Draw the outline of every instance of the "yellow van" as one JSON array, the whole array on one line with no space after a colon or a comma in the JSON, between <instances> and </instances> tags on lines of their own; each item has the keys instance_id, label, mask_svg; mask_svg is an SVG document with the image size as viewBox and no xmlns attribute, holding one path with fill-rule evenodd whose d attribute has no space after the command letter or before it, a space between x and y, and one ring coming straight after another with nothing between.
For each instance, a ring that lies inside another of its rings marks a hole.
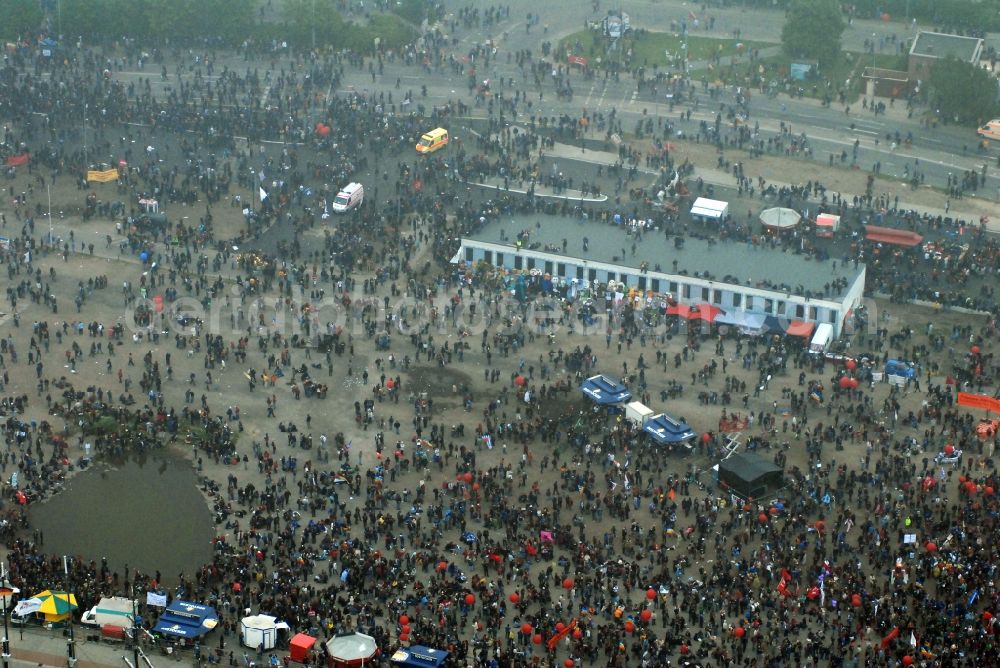
<instances>
[{"instance_id":1,"label":"yellow van","mask_svg":"<svg viewBox=\"0 0 1000 668\"><path fill-rule=\"evenodd\" d=\"M415 148L418 153L431 153L440 149L447 145L449 141L449 135L447 130L443 128L437 128L423 135Z\"/></svg>"},{"instance_id":2,"label":"yellow van","mask_svg":"<svg viewBox=\"0 0 1000 668\"><path fill-rule=\"evenodd\" d=\"M1000 119L995 119L990 121L985 125L976 130L979 135L987 139L1000 140Z\"/></svg>"}]
</instances>

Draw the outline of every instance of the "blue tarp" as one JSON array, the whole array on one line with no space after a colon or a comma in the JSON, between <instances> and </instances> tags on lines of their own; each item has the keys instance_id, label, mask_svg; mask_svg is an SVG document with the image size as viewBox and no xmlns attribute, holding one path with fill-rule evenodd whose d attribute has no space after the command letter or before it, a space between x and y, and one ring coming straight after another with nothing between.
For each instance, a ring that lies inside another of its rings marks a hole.
<instances>
[{"instance_id":1,"label":"blue tarp","mask_svg":"<svg viewBox=\"0 0 1000 668\"><path fill-rule=\"evenodd\" d=\"M649 418L644 427L644 431L655 441L660 444L675 444L692 440L697 436L688 424L679 421L666 414L662 413Z\"/></svg>"},{"instance_id":2,"label":"blue tarp","mask_svg":"<svg viewBox=\"0 0 1000 668\"><path fill-rule=\"evenodd\" d=\"M902 376L911 379L917 377L917 369L909 363L903 360L893 358L887 360L884 369L885 374L890 375Z\"/></svg>"},{"instance_id":3,"label":"blue tarp","mask_svg":"<svg viewBox=\"0 0 1000 668\"><path fill-rule=\"evenodd\" d=\"M425 668L439 668L448 656L450 652L443 650L425 647L417 644L406 648L401 648L394 653L389 660L394 667Z\"/></svg>"},{"instance_id":4,"label":"blue tarp","mask_svg":"<svg viewBox=\"0 0 1000 668\"><path fill-rule=\"evenodd\" d=\"M632 397L631 393L625 386L602 375L597 375L587 379L579 388L590 400L599 405L607 405L625 403L630 401Z\"/></svg>"},{"instance_id":5,"label":"blue tarp","mask_svg":"<svg viewBox=\"0 0 1000 668\"><path fill-rule=\"evenodd\" d=\"M714 320L716 325L726 324L735 326L747 331L757 332L763 329L767 316L763 314L738 310L723 312Z\"/></svg>"},{"instance_id":6,"label":"blue tarp","mask_svg":"<svg viewBox=\"0 0 1000 668\"><path fill-rule=\"evenodd\" d=\"M175 599L165 610L153 628L153 632L189 639L196 638L215 628L218 622L218 615L215 609L205 605Z\"/></svg>"}]
</instances>

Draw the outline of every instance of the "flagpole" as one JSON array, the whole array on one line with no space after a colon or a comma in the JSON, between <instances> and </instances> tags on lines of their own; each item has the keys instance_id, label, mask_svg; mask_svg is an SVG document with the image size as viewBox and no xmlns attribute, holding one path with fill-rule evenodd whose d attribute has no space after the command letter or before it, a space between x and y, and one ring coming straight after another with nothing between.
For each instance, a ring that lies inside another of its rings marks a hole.
<instances>
[{"instance_id":1,"label":"flagpole","mask_svg":"<svg viewBox=\"0 0 1000 668\"><path fill-rule=\"evenodd\" d=\"M3 608L4 634L2 644L2 660L3 668L10 668L10 649L8 625L8 611L9 595L3 595ZM6 585L7 573L5 568L0 565L0 586L6 591L7 587Z\"/></svg>"}]
</instances>

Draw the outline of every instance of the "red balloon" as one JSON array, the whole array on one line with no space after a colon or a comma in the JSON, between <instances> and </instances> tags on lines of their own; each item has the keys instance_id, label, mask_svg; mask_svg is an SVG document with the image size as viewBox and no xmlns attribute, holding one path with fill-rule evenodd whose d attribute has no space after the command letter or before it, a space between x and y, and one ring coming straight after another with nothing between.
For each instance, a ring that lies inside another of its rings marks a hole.
<instances>
[{"instance_id":1,"label":"red balloon","mask_svg":"<svg viewBox=\"0 0 1000 668\"><path fill-rule=\"evenodd\" d=\"M994 493L994 488L991 486L985 486L983 492L988 496L992 496Z\"/></svg>"},{"instance_id":2,"label":"red balloon","mask_svg":"<svg viewBox=\"0 0 1000 668\"><path fill-rule=\"evenodd\" d=\"M543 639L541 635L536 633L532 638L532 642L536 645L540 645L541 644Z\"/></svg>"},{"instance_id":3,"label":"red balloon","mask_svg":"<svg viewBox=\"0 0 1000 668\"><path fill-rule=\"evenodd\" d=\"M401 629L403 635L404 634L409 634L411 630L411 628L409 624L405 624L407 625L403 625Z\"/></svg>"},{"instance_id":4,"label":"red balloon","mask_svg":"<svg viewBox=\"0 0 1000 668\"><path fill-rule=\"evenodd\" d=\"M404 614L399 617L399 621L400 625L405 625L409 624L410 620L408 616L409 615Z\"/></svg>"},{"instance_id":5,"label":"red balloon","mask_svg":"<svg viewBox=\"0 0 1000 668\"><path fill-rule=\"evenodd\" d=\"M521 626L521 632L525 635L530 635L533 629L530 623L525 622Z\"/></svg>"},{"instance_id":6,"label":"red balloon","mask_svg":"<svg viewBox=\"0 0 1000 668\"><path fill-rule=\"evenodd\" d=\"M955 449L953 445L949 443L945 445L944 450L945 454L949 456L953 454Z\"/></svg>"},{"instance_id":7,"label":"red balloon","mask_svg":"<svg viewBox=\"0 0 1000 668\"><path fill-rule=\"evenodd\" d=\"M653 600L655 599L657 595L656 591L653 588L649 588L646 592L646 598L649 600Z\"/></svg>"},{"instance_id":8,"label":"red balloon","mask_svg":"<svg viewBox=\"0 0 1000 668\"><path fill-rule=\"evenodd\" d=\"M958 477L960 483L964 485L967 481L967 479L964 475L960 475L959 478Z\"/></svg>"},{"instance_id":9,"label":"red balloon","mask_svg":"<svg viewBox=\"0 0 1000 668\"><path fill-rule=\"evenodd\" d=\"M765 513L761 512L758 516L759 521L762 523L766 523L768 519L768 515Z\"/></svg>"},{"instance_id":10,"label":"red balloon","mask_svg":"<svg viewBox=\"0 0 1000 668\"><path fill-rule=\"evenodd\" d=\"M630 620L625 622L624 627L625 631L630 634L634 632L635 628L635 627L634 623Z\"/></svg>"},{"instance_id":11,"label":"red balloon","mask_svg":"<svg viewBox=\"0 0 1000 668\"><path fill-rule=\"evenodd\" d=\"M906 655L902 658L902 662L904 666L910 666L912 665L914 660L912 656L908 655Z\"/></svg>"},{"instance_id":12,"label":"red balloon","mask_svg":"<svg viewBox=\"0 0 1000 668\"><path fill-rule=\"evenodd\" d=\"M645 623L649 622L652 616L652 612L648 609L641 610L640 617L641 621Z\"/></svg>"},{"instance_id":13,"label":"red balloon","mask_svg":"<svg viewBox=\"0 0 1000 668\"><path fill-rule=\"evenodd\" d=\"M925 548L928 552L932 553L936 551L937 549L937 545L933 542L928 542L925 544Z\"/></svg>"},{"instance_id":14,"label":"red balloon","mask_svg":"<svg viewBox=\"0 0 1000 668\"><path fill-rule=\"evenodd\" d=\"M557 623L555 627L557 632L560 633L564 631L566 627L564 623L560 621L560 622Z\"/></svg>"},{"instance_id":15,"label":"red balloon","mask_svg":"<svg viewBox=\"0 0 1000 668\"><path fill-rule=\"evenodd\" d=\"M447 562L442 561L437 564L437 571L440 572L446 570L448 566Z\"/></svg>"},{"instance_id":16,"label":"red balloon","mask_svg":"<svg viewBox=\"0 0 1000 668\"><path fill-rule=\"evenodd\" d=\"M862 603L862 601L861 596L858 594L854 594L851 599L852 605L855 607L860 607Z\"/></svg>"},{"instance_id":17,"label":"red balloon","mask_svg":"<svg viewBox=\"0 0 1000 668\"><path fill-rule=\"evenodd\" d=\"M567 578L563 580L563 587L568 590L573 588L574 584L574 582L571 578Z\"/></svg>"},{"instance_id":18,"label":"red balloon","mask_svg":"<svg viewBox=\"0 0 1000 668\"><path fill-rule=\"evenodd\" d=\"M976 492L976 484L972 481L966 481L965 486L966 492L972 494Z\"/></svg>"},{"instance_id":19,"label":"red balloon","mask_svg":"<svg viewBox=\"0 0 1000 668\"><path fill-rule=\"evenodd\" d=\"M472 486L473 491L477 491L480 489L480 485L478 482L474 482Z\"/></svg>"},{"instance_id":20,"label":"red balloon","mask_svg":"<svg viewBox=\"0 0 1000 668\"><path fill-rule=\"evenodd\" d=\"M511 603L516 604L519 602L520 598L519 594L516 592L514 592L510 594L509 599Z\"/></svg>"},{"instance_id":21,"label":"red balloon","mask_svg":"<svg viewBox=\"0 0 1000 668\"><path fill-rule=\"evenodd\" d=\"M468 605L473 605L475 602L475 597L474 595L470 593L465 596L465 603Z\"/></svg>"},{"instance_id":22,"label":"red balloon","mask_svg":"<svg viewBox=\"0 0 1000 668\"><path fill-rule=\"evenodd\" d=\"M734 629L734 635L739 638L743 638L744 637L746 632L744 627L740 626L739 626Z\"/></svg>"},{"instance_id":23,"label":"red balloon","mask_svg":"<svg viewBox=\"0 0 1000 668\"><path fill-rule=\"evenodd\" d=\"M856 361L853 359L848 359L845 364L845 365L848 370L852 370L852 371L856 369L857 365Z\"/></svg>"},{"instance_id":24,"label":"red balloon","mask_svg":"<svg viewBox=\"0 0 1000 668\"><path fill-rule=\"evenodd\" d=\"M399 637L400 642L407 642L409 638L409 634L401 634Z\"/></svg>"},{"instance_id":25,"label":"red balloon","mask_svg":"<svg viewBox=\"0 0 1000 668\"><path fill-rule=\"evenodd\" d=\"M470 472L468 472L464 474L463 478L466 483L471 483L473 480L473 474Z\"/></svg>"},{"instance_id":26,"label":"red balloon","mask_svg":"<svg viewBox=\"0 0 1000 668\"><path fill-rule=\"evenodd\" d=\"M569 658L568 658L564 660L564 664L565 668L573 668L574 664L574 663L573 659Z\"/></svg>"},{"instance_id":27,"label":"red balloon","mask_svg":"<svg viewBox=\"0 0 1000 668\"><path fill-rule=\"evenodd\" d=\"M685 655L689 653L689 646L683 643L680 647L680 654Z\"/></svg>"},{"instance_id":28,"label":"red balloon","mask_svg":"<svg viewBox=\"0 0 1000 668\"><path fill-rule=\"evenodd\" d=\"M579 640L583 637L583 633L581 629L579 628L574 628L572 635L575 640Z\"/></svg>"}]
</instances>

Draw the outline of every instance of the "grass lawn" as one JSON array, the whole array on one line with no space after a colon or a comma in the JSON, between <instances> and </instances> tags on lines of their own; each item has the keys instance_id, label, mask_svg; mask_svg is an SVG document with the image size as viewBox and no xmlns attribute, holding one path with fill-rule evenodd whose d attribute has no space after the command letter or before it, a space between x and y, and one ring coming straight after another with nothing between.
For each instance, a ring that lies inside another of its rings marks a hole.
<instances>
[{"instance_id":1,"label":"grass lawn","mask_svg":"<svg viewBox=\"0 0 1000 668\"><path fill-rule=\"evenodd\" d=\"M632 51L632 61L634 65L647 67L668 65L671 59L683 53L684 40L679 34L633 30L629 32L623 40L623 52ZM742 52L746 53L749 49L775 46L775 43L706 37L689 34L687 41L689 61L709 60L717 54L726 57L741 53L738 44L743 44ZM569 36L560 41L560 46L573 54L587 57L594 64L599 57L606 61L610 57L617 59L616 55L607 55L607 48L611 42L598 31L584 30Z\"/></svg>"},{"instance_id":2,"label":"grass lawn","mask_svg":"<svg viewBox=\"0 0 1000 668\"><path fill-rule=\"evenodd\" d=\"M846 52L837 61L820 70L818 78L802 81L788 81L790 64L799 61L784 54L763 58L754 63L745 62L732 66L727 65L720 68L693 70L691 77L699 81L703 76L710 82L747 85L758 91L764 79L770 84L776 83L778 92L787 94L801 86L804 96L821 99L828 94L835 103L842 88L848 104L857 100L865 86L861 75L865 68L872 65L872 55ZM876 55L875 62L877 68L906 70L906 56L888 55ZM850 85L844 88L849 79Z\"/></svg>"}]
</instances>

